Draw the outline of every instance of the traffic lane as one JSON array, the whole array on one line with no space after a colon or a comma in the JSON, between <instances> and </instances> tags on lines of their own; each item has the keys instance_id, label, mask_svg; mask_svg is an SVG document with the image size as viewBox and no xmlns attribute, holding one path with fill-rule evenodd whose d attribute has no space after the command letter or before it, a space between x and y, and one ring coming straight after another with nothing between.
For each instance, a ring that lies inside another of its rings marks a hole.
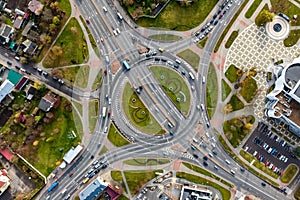
<instances>
[{"instance_id":1,"label":"traffic lane","mask_svg":"<svg viewBox=\"0 0 300 200\"><path fill-rule=\"evenodd\" d=\"M266 126L262 123L260 123L257 127L246 142L243 147L245 149L248 145L249 149L248 152L252 154L256 151L264 157L264 161L262 162L266 163L266 161L268 161L274 165L276 167L284 170L289 164L293 163L299 166L300 164L299 160L294 158L292 158L291 153L285 150L279 143L274 140L275 133L273 133L271 137L267 137L267 131L263 128ZM255 143L254 141L255 137L259 138L263 142L268 144L269 146L266 151L262 146L261 146ZM282 161L277 158L278 154L284 155L289 159L286 163ZM271 148L276 148L278 152L273 155L267 152L267 151L271 146Z\"/></svg>"}]
</instances>

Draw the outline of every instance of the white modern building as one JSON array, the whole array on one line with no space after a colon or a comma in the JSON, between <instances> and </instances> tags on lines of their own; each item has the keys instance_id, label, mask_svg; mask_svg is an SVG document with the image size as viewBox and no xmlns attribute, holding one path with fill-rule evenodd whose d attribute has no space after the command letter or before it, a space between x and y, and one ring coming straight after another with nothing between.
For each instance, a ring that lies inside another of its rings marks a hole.
<instances>
[{"instance_id":1,"label":"white modern building","mask_svg":"<svg viewBox=\"0 0 300 200\"><path fill-rule=\"evenodd\" d=\"M300 138L300 54L299 57L294 59L293 61L284 67L283 68L284 62L282 66L274 66L275 71L274 71L276 78L275 84L275 88L266 96L265 113L266 116L275 119L276 122L282 121L288 125L290 131L294 133Z\"/></svg>"}]
</instances>

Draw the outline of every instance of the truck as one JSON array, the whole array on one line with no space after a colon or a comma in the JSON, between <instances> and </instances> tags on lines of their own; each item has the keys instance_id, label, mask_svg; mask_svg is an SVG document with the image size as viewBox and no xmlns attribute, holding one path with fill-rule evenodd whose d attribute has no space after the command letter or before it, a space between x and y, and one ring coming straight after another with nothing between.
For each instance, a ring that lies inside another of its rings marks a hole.
<instances>
[{"instance_id":1,"label":"truck","mask_svg":"<svg viewBox=\"0 0 300 200\"><path fill-rule=\"evenodd\" d=\"M105 118L106 116L106 112L107 108L105 107L103 107L102 112L102 117Z\"/></svg>"},{"instance_id":2,"label":"truck","mask_svg":"<svg viewBox=\"0 0 300 200\"><path fill-rule=\"evenodd\" d=\"M48 188L48 192L52 192L51 191L58 186L59 182L57 181L56 181Z\"/></svg>"}]
</instances>

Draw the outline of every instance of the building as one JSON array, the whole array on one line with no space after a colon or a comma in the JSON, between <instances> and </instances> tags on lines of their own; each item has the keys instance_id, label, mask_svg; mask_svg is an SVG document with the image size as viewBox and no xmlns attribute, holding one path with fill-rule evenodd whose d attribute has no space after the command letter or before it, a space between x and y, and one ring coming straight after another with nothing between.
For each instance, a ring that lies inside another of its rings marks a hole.
<instances>
[{"instance_id":1,"label":"building","mask_svg":"<svg viewBox=\"0 0 300 200\"><path fill-rule=\"evenodd\" d=\"M19 15L17 15L15 19L15 21L13 25L14 28L16 29L20 29L22 25L23 21L23 16Z\"/></svg>"},{"instance_id":2,"label":"building","mask_svg":"<svg viewBox=\"0 0 300 200\"><path fill-rule=\"evenodd\" d=\"M23 76L19 73L11 69L10 68L7 78L13 85L15 85L19 82L22 77Z\"/></svg>"},{"instance_id":3,"label":"building","mask_svg":"<svg viewBox=\"0 0 300 200\"><path fill-rule=\"evenodd\" d=\"M26 99L28 100L32 100L32 99L34 96L36 92L36 88L34 88L31 84L26 88L25 93L26 91Z\"/></svg>"},{"instance_id":4,"label":"building","mask_svg":"<svg viewBox=\"0 0 300 200\"><path fill-rule=\"evenodd\" d=\"M27 40L23 41L21 45L22 45L23 51L23 52L28 54L33 55L38 47L38 45L30 40L29 39L25 39Z\"/></svg>"},{"instance_id":5,"label":"building","mask_svg":"<svg viewBox=\"0 0 300 200\"><path fill-rule=\"evenodd\" d=\"M108 185L105 190L105 193L108 194L110 200L116 200L122 195L114 189L111 185Z\"/></svg>"},{"instance_id":6,"label":"building","mask_svg":"<svg viewBox=\"0 0 300 200\"><path fill-rule=\"evenodd\" d=\"M47 93L40 101L38 107L45 112L51 111L50 110L53 106L54 108L54 106L57 101L57 99L55 95L50 93Z\"/></svg>"},{"instance_id":7,"label":"building","mask_svg":"<svg viewBox=\"0 0 300 200\"><path fill-rule=\"evenodd\" d=\"M299 80L300 74L300 55L298 58L294 59L292 63L283 67L284 64L279 66L274 66L274 73L276 77L275 88L266 96L265 113L266 116L272 118L277 122L281 121L288 125L290 131L294 133L300 138L300 78Z\"/></svg>"},{"instance_id":8,"label":"building","mask_svg":"<svg viewBox=\"0 0 300 200\"><path fill-rule=\"evenodd\" d=\"M185 186L183 186L181 191L180 200L212 200L212 191L209 190L204 188L200 188Z\"/></svg>"},{"instance_id":9,"label":"building","mask_svg":"<svg viewBox=\"0 0 300 200\"><path fill-rule=\"evenodd\" d=\"M14 88L14 84L12 83L7 79L1 84L0 89L0 104L4 99L5 97L12 92Z\"/></svg>"},{"instance_id":10,"label":"building","mask_svg":"<svg viewBox=\"0 0 300 200\"><path fill-rule=\"evenodd\" d=\"M13 27L10 26L6 24L2 23L1 27L0 28L0 40L2 44L5 44L9 42L14 32L14 31Z\"/></svg>"},{"instance_id":11,"label":"building","mask_svg":"<svg viewBox=\"0 0 300 200\"><path fill-rule=\"evenodd\" d=\"M1 169L3 170L0 170L0 196L6 191L10 184L10 180L7 175L7 171L5 169Z\"/></svg>"},{"instance_id":12,"label":"building","mask_svg":"<svg viewBox=\"0 0 300 200\"><path fill-rule=\"evenodd\" d=\"M36 15L40 15L43 9L44 5L37 0L31 0L28 4L28 9Z\"/></svg>"},{"instance_id":13,"label":"building","mask_svg":"<svg viewBox=\"0 0 300 200\"><path fill-rule=\"evenodd\" d=\"M104 182L103 181L100 177L97 177L94 181L87 186L84 190L79 193L79 199L82 200L92 200L97 199L102 192L104 191L108 184Z\"/></svg>"},{"instance_id":14,"label":"building","mask_svg":"<svg viewBox=\"0 0 300 200\"><path fill-rule=\"evenodd\" d=\"M81 151L84 148L80 145L76 145L78 146L76 148L72 147L65 155L63 158L64 161L68 164L70 164L76 157Z\"/></svg>"}]
</instances>

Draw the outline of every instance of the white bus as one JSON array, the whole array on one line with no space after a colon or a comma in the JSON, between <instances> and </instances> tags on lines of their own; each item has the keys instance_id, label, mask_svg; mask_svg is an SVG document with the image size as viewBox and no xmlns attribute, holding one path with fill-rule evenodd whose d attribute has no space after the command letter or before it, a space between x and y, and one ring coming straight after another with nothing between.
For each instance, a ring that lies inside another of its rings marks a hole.
<instances>
[{"instance_id":1,"label":"white bus","mask_svg":"<svg viewBox=\"0 0 300 200\"><path fill-rule=\"evenodd\" d=\"M102 117L105 118L106 116L106 112L107 108L105 107L103 107L102 113Z\"/></svg>"},{"instance_id":2,"label":"white bus","mask_svg":"<svg viewBox=\"0 0 300 200\"><path fill-rule=\"evenodd\" d=\"M189 71L189 75L192 80L194 80L195 79L193 74L190 72Z\"/></svg>"}]
</instances>

